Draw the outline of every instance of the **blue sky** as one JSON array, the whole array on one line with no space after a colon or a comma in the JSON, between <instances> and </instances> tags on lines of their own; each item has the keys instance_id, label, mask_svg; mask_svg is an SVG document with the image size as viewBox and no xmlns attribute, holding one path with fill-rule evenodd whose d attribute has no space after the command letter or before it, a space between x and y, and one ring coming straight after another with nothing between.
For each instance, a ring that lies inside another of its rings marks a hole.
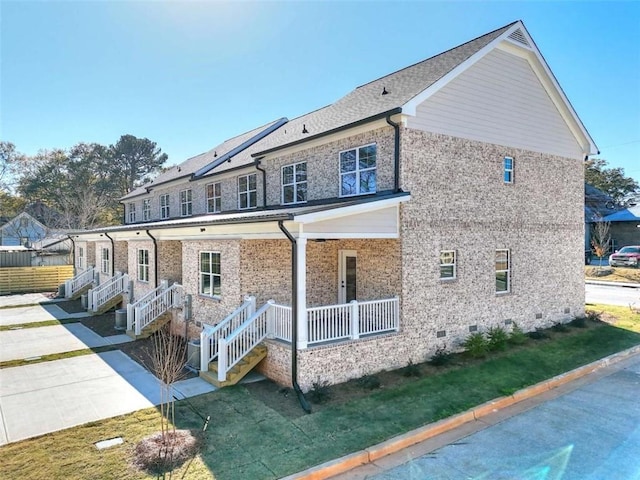
<instances>
[{"instance_id":1,"label":"blue sky","mask_svg":"<svg viewBox=\"0 0 640 480\"><path fill-rule=\"evenodd\" d=\"M333 102L357 86L428 57L521 18L610 166L624 168L626 174L640 181L640 2L194 2L122 1L100 2L0 1L0 138L15 143L19 151L32 155L40 149L67 148L79 142L115 143L120 136L128 133L156 141L174 164L207 150L226 139L280 117L292 118Z\"/></svg>"}]
</instances>

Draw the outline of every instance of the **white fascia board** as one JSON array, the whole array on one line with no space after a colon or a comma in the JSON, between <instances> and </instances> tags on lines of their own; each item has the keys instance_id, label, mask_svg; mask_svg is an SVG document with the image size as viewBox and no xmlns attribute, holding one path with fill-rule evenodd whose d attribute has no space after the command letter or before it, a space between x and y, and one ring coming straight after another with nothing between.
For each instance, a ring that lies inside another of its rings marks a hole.
<instances>
[{"instance_id":1,"label":"white fascia board","mask_svg":"<svg viewBox=\"0 0 640 480\"><path fill-rule=\"evenodd\" d=\"M335 232L333 233L305 233L300 236L309 239L329 239L333 240L346 239L395 239L399 238L399 233L345 233Z\"/></svg>"},{"instance_id":2,"label":"white fascia board","mask_svg":"<svg viewBox=\"0 0 640 480\"><path fill-rule=\"evenodd\" d=\"M305 224L328 220L361 213L369 212L385 208L391 206L398 205L411 199L410 195L405 196L370 202L327 210L294 216L294 222L302 224Z\"/></svg>"}]
</instances>

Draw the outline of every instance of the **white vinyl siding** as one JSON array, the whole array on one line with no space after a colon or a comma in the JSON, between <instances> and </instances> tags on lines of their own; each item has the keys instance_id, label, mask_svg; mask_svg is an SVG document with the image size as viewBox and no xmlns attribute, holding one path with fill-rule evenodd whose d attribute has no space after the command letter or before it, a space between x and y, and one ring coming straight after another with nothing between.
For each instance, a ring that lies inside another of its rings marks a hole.
<instances>
[{"instance_id":1,"label":"white vinyl siding","mask_svg":"<svg viewBox=\"0 0 640 480\"><path fill-rule=\"evenodd\" d=\"M582 150L530 65L524 58L499 50L494 50L418 106L415 117L409 115L407 127L411 128L501 145L572 158L582 158Z\"/></svg>"}]
</instances>

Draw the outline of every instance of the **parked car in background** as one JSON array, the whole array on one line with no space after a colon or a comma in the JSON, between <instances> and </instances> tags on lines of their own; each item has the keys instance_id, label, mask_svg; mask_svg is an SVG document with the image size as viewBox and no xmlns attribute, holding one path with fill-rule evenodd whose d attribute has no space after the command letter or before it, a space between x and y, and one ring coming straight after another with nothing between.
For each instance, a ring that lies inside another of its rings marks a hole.
<instances>
[{"instance_id":1,"label":"parked car in background","mask_svg":"<svg viewBox=\"0 0 640 480\"><path fill-rule=\"evenodd\" d=\"M636 268L640 266L640 246L626 246L609 256L609 266L625 266L636 267Z\"/></svg>"}]
</instances>

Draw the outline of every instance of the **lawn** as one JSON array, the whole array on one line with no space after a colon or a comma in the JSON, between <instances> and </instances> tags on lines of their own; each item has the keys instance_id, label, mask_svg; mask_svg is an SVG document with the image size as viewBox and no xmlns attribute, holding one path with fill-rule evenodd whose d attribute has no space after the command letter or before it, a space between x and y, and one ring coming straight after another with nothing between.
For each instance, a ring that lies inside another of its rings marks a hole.
<instances>
[{"instance_id":1,"label":"lawn","mask_svg":"<svg viewBox=\"0 0 640 480\"><path fill-rule=\"evenodd\" d=\"M600 314L601 319L605 322L617 327L635 332L640 333L640 314L634 311L629 306L615 306L600 304L586 304L586 310L595 312Z\"/></svg>"},{"instance_id":2,"label":"lawn","mask_svg":"<svg viewBox=\"0 0 640 480\"><path fill-rule=\"evenodd\" d=\"M623 283L640 283L640 268L634 268L611 267L605 266L601 267L593 266L587 266L585 269L585 278L589 280L607 281Z\"/></svg>"},{"instance_id":3,"label":"lawn","mask_svg":"<svg viewBox=\"0 0 640 480\"><path fill-rule=\"evenodd\" d=\"M204 417L211 416L200 455L174 473L174 478L214 478L218 480L241 480L278 478L361 449L423 425L451 415L640 343L637 321L610 307L590 306L611 315L609 323L621 322L616 326L602 322L587 322L587 328L569 328L567 332L549 330L550 338L541 340L528 339L526 344L493 355L484 360L470 359L464 355L456 356L450 365L441 369L426 365L416 365L422 376L409 378L396 371L380 374L381 388L369 391L359 382L332 387L334 399L322 405L314 405L314 414L303 414L290 391L265 382L253 385L231 387L176 403L177 427L201 431ZM131 447L140 439L158 429L158 413L154 408L86 425L1 447L0 478L37 478L70 479L103 478L134 479L159 478L132 469L128 463ZM92 443L118 436L124 438L124 444L102 451L96 450ZM266 402L263 393L266 385L272 385L272 397ZM630 321L636 332L623 328ZM359 393L346 396L349 391Z\"/></svg>"}]
</instances>

